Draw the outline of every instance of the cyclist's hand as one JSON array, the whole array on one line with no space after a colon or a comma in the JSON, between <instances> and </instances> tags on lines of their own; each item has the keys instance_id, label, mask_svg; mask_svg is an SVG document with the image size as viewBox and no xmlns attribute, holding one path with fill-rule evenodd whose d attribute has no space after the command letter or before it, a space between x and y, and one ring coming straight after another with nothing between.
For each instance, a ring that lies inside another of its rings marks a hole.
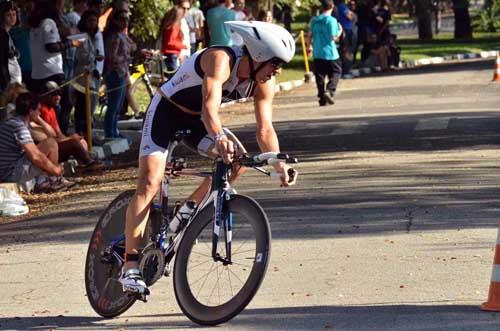
<instances>
[{"instance_id":1,"label":"cyclist's hand","mask_svg":"<svg viewBox=\"0 0 500 331\"><path fill-rule=\"evenodd\" d=\"M82 47L84 43L82 41L74 39L75 40L71 40L71 45L74 47Z\"/></svg>"},{"instance_id":2,"label":"cyclist's hand","mask_svg":"<svg viewBox=\"0 0 500 331\"><path fill-rule=\"evenodd\" d=\"M235 153L234 145L232 141L228 139L227 135L222 135L216 139L215 144L216 147L219 154L223 159L225 163L229 163L233 161L234 151Z\"/></svg>"},{"instance_id":3,"label":"cyclist's hand","mask_svg":"<svg viewBox=\"0 0 500 331\"><path fill-rule=\"evenodd\" d=\"M298 172L294 169L283 162L279 162L279 163L275 165L275 168L276 172L280 174L281 185L279 186L283 187L287 187L290 186L295 185L298 176Z\"/></svg>"}]
</instances>

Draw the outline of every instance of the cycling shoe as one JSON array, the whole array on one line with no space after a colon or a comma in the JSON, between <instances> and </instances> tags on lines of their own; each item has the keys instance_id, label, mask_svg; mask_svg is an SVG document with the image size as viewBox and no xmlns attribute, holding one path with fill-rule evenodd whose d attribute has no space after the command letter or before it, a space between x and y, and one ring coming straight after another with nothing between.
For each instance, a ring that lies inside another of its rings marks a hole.
<instances>
[{"instance_id":1,"label":"cycling shoe","mask_svg":"<svg viewBox=\"0 0 500 331\"><path fill-rule=\"evenodd\" d=\"M130 269L125 272L123 272L119 280L122 285L123 291L135 296L142 301L146 301L146 297L150 294L150 292L145 283L142 277L141 273L139 269Z\"/></svg>"}]
</instances>

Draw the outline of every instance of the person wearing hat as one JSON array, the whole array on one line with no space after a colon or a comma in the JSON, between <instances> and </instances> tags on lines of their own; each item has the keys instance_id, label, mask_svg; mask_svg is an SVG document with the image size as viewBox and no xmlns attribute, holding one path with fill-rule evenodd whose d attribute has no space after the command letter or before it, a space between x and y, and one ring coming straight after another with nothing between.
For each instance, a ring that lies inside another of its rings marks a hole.
<instances>
[{"instance_id":1,"label":"person wearing hat","mask_svg":"<svg viewBox=\"0 0 500 331\"><path fill-rule=\"evenodd\" d=\"M21 69L18 62L19 53L15 47L9 33L10 29L16 25L17 21L17 8L13 1L4 1L0 3L0 91L5 90L9 83L17 82L21 84L22 78Z\"/></svg>"},{"instance_id":2,"label":"person wearing hat","mask_svg":"<svg viewBox=\"0 0 500 331\"><path fill-rule=\"evenodd\" d=\"M102 169L102 163L94 160L89 155L87 143L83 137L77 134L73 134L69 136L64 135L59 126L55 109L58 105L61 99L61 90L57 83L50 81L43 86L40 101L40 114L43 121L47 123L48 127L44 125L40 128L47 137L56 139L59 149L59 162L66 162L72 155L81 165L82 170L90 171L94 171Z\"/></svg>"},{"instance_id":3,"label":"person wearing hat","mask_svg":"<svg viewBox=\"0 0 500 331\"><path fill-rule=\"evenodd\" d=\"M19 95L16 100L15 115L6 121L0 123L0 182L10 182L17 183L28 191L26 183L36 178L38 182L35 186L35 192L47 192L69 188L71 183L63 179L63 168L58 164L59 152L56 140L52 138L48 138L36 144L31 135L29 127L30 121L40 123L39 103L37 97L28 91ZM42 181L41 178L52 178L49 180Z\"/></svg>"}]
</instances>

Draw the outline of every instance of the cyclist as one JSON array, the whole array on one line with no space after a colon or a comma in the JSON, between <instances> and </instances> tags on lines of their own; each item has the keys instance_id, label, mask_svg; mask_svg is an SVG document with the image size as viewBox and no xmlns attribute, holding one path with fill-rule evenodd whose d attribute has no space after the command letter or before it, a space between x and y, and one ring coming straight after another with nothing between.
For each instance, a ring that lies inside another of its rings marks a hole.
<instances>
[{"instance_id":1,"label":"cyclist","mask_svg":"<svg viewBox=\"0 0 500 331\"><path fill-rule=\"evenodd\" d=\"M233 32L239 34L244 41L243 46L213 46L197 52L184 62L172 78L162 85L153 98L148 108L144 123L140 148L138 180L136 192L127 209L125 230L126 244L125 264L120 280L124 291L146 295L150 294L138 268L139 253L148 217L150 204L159 189L166 165L167 147L176 131L189 129L191 133L186 142L204 156L215 157L212 151L216 150L226 163L231 162L235 151L235 144L230 138L229 131L223 127L218 113L221 103L253 96L254 100L256 121L256 138L262 152L279 152L279 142L272 123L272 103L275 89L273 77L281 72L281 66L292 59L295 52L295 42L290 33L281 27L270 23L251 21L231 21L225 23ZM208 178L194 191L177 213L169 226L173 232L179 224L185 224L210 188L210 182ZM297 175L290 179L288 174L289 166L280 162L274 165L276 171L281 174L281 186L294 185Z\"/></svg>"}]
</instances>

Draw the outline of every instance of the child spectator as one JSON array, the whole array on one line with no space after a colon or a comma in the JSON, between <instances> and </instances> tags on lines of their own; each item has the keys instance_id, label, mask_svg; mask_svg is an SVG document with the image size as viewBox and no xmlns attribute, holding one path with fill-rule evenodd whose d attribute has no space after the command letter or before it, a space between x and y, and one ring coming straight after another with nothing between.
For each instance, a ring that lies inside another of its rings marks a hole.
<instances>
[{"instance_id":1,"label":"child spectator","mask_svg":"<svg viewBox=\"0 0 500 331\"><path fill-rule=\"evenodd\" d=\"M0 3L0 91L5 90L9 83L16 82L21 83L22 76L20 67L18 61L19 54L9 34L10 29L16 25L17 21L17 8L12 1L4 1Z\"/></svg>"},{"instance_id":2,"label":"child spectator","mask_svg":"<svg viewBox=\"0 0 500 331\"><path fill-rule=\"evenodd\" d=\"M91 118L98 101L98 97L97 93L100 86L100 74L96 67L98 60L103 60L102 56L97 55L98 51L96 47L96 36L98 32L98 20L99 14L94 11L90 10L83 13L78 24L78 29L83 33L87 33L88 39L84 41L83 46L76 51L75 58L75 75L78 76L83 73L86 69L89 70L89 77L91 94L90 95L90 106ZM85 85L85 81L83 77L77 80L73 85L75 104L74 120L75 124L75 132L80 135L87 136L86 104Z\"/></svg>"},{"instance_id":3,"label":"child spectator","mask_svg":"<svg viewBox=\"0 0 500 331\"><path fill-rule=\"evenodd\" d=\"M264 9L260 10L257 16L257 20L260 21L271 23L273 23L273 15L272 11L268 10L262 10Z\"/></svg>"},{"instance_id":4,"label":"child spectator","mask_svg":"<svg viewBox=\"0 0 500 331\"><path fill-rule=\"evenodd\" d=\"M61 99L61 90L57 84L57 83L49 81L45 84L40 104L40 115L44 122L49 125L40 124L38 130L43 132L48 137L56 139L59 149L59 162L65 162L72 156L82 165L83 170L94 171L102 168L102 164L92 159L88 152L88 146L85 140L78 134L74 134L68 137L61 132L56 116L55 109L58 105Z\"/></svg>"},{"instance_id":5,"label":"child spectator","mask_svg":"<svg viewBox=\"0 0 500 331\"><path fill-rule=\"evenodd\" d=\"M314 65L314 71L318 94L319 102L320 107L329 104L334 104L334 96L340 78L342 74L342 69L339 54L336 45L342 32L341 26L335 18L331 15L334 8L333 0L321 0L321 14L313 18L310 25L310 31L307 38L307 48L308 52L313 51ZM328 82L325 89L325 78L328 78Z\"/></svg>"},{"instance_id":6,"label":"child spectator","mask_svg":"<svg viewBox=\"0 0 500 331\"><path fill-rule=\"evenodd\" d=\"M44 181L40 180L35 187L35 192L47 192L56 190L67 189L76 184L66 180L62 177L63 169L58 163L58 147L55 139L50 138L35 144L28 128L30 120L36 122L39 117L39 104L37 98L31 93L27 92L22 94L17 98L16 103L15 116L0 124L0 182L13 182L18 184L22 187L26 187L26 183L38 177L46 177L43 175L56 176Z\"/></svg>"}]
</instances>

